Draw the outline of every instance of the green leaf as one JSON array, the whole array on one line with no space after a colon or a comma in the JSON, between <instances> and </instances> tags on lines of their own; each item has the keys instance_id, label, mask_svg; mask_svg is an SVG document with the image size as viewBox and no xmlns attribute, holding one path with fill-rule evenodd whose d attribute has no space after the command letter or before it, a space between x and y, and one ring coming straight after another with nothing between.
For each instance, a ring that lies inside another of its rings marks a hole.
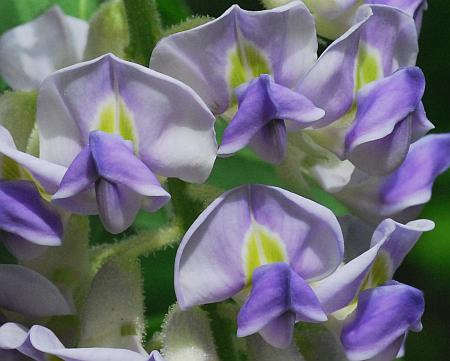
<instances>
[{"instance_id":1,"label":"green leaf","mask_svg":"<svg viewBox=\"0 0 450 361\"><path fill-rule=\"evenodd\" d=\"M184 0L169 0L171 1L163 0L157 0L158 9L159 9L163 23L166 26L174 25L185 19L192 14Z\"/></svg>"}]
</instances>

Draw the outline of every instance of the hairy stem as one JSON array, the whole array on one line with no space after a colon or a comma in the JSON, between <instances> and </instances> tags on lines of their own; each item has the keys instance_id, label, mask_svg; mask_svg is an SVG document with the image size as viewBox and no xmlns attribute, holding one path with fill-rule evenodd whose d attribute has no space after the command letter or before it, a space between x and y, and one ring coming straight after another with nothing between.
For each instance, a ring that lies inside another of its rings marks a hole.
<instances>
[{"instance_id":1,"label":"hairy stem","mask_svg":"<svg viewBox=\"0 0 450 361\"><path fill-rule=\"evenodd\" d=\"M145 66L148 66L151 53L156 44L161 37L162 31L161 21L155 0L123 0L125 7L128 25L130 40L127 50L127 54L130 60Z\"/></svg>"}]
</instances>

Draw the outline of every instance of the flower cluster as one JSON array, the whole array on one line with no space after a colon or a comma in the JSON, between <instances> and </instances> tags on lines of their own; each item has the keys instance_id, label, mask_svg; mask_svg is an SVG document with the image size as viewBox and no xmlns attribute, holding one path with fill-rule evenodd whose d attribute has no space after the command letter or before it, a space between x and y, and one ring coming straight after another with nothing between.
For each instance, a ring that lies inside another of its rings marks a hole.
<instances>
[{"instance_id":1,"label":"flower cluster","mask_svg":"<svg viewBox=\"0 0 450 361\"><path fill-rule=\"evenodd\" d=\"M240 353L250 360L337 360L392 360L403 354L407 333L420 331L425 299L420 290L393 280L395 272L423 233L434 229L433 221L417 218L423 205L430 200L434 179L450 167L450 134L426 134L433 129L422 103L426 79L416 64L421 18L427 3L423 0L323 1L265 0L266 11L245 11L235 4L218 18L199 25L195 19L159 38L147 64L141 65L130 55L107 53L90 60L93 47L116 50L94 25L115 10L115 22L127 22L130 48L133 43L133 16L127 1L114 0L101 7L91 23L66 15L56 6L34 20L0 36L0 74L12 89L0 96L0 237L15 262L0 265L0 358L8 360L123 361L169 361L238 360ZM169 245L179 243L175 260L174 285L178 305L170 308L161 329L144 345L146 327L139 257ZM206 185L217 157L230 157L247 150L276 169L289 190L262 184L244 184L228 191ZM89 228L96 215L109 234L121 234L132 226L141 210L152 213L163 209L169 216L168 224L150 233L138 230L134 236L101 245L89 244ZM347 207L348 215L338 218L326 206L308 198L310 188L320 189ZM313 337L326 347L302 348L307 337ZM318 58L318 36L331 39Z\"/></svg>"}]
</instances>

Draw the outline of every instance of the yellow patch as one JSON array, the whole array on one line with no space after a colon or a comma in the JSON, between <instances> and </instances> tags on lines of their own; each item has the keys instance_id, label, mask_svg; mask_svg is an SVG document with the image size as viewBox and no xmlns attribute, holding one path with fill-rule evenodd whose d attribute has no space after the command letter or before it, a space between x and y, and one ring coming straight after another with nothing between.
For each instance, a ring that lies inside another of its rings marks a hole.
<instances>
[{"instance_id":1,"label":"yellow patch","mask_svg":"<svg viewBox=\"0 0 450 361\"><path fill-rule=\"evenodd\" d=\"M247 40L242 40L240 45L234 50L229 53L229 64L230 64L228 76L228 80L232 90L245 83L263 74L271 74L272 72L269 61L263 53Z\"/></svg>"},{"instance_id":2,"label":"yellow patch","mask_svg":"<svg viewBox=\"0 0 450 361\"><path fill-rule=\"evenodd\" d=\"M392 272L391 267L391 263L388 255L384 253L380 253L375 260L369 273L360 290L364 290L377 287L385 283L391 279Z\"/></svg>"},{"instance_id":3,"label":"yellow patch","mask_svg":"<svg viewBox=\"0 0 450 361\"><path fill-rule=\"evenodd\" d=\"M102 106L99 116L99 120L96 129L107 133L120 135L125 140L132 141L136 151L137 149L137 138L134 124L132 116L128 110L123 100L119 99L116 104L116 100L110 100Z\"/></svg>"},{"instance_id":4,"label":"yellow patch","mask_svg":"<svg viewBox=\"0 0 450 361\"><path fill-rule=\"evenodd\" d=\"M358 91L364 86L382 77L383 75L383 70L381 60L378 54L375 50L371 49L366 45L361 44L359 49L356 69L355 90Z\"/></svg>"},{"instance_id":5,"label":"yellow patch","mask_svg":"<svg viewBox=\"0 0 450 361\"><path fill-rule=\"evenodd\" d=\"M262 265L279 262L287 262L288 259L285 247L278 236L259 224L253 224L248 234L244 248L244 255L243 253L247 286L251 283L254 270Z\"/></svg>"}]
</instances>

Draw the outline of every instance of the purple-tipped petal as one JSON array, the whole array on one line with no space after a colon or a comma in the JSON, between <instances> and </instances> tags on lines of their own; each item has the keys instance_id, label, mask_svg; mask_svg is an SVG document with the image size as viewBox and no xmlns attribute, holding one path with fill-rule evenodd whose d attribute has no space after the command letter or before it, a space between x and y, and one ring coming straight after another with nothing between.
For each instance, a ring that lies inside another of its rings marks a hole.
<instances>
[{"instance_id":1,"label":"purple-tipped petal","mask_svg":"<svg viewBox=\"0 0 450 361\"><path fill-rule=\"evenodd\" d=\"M390 76L374 82L362 88L358 95L356 100L357 108L357 112L355 120L346 137L345 143L347 155L357 147L365 143L381 139L391 134L397 124L417 109L424 92L425 86L424 76L422 72L419 68L414 67L399 70Z\"/></svg>"},{"instance_id":2,"label":"purple-tipped petal","mask_svg":"<svg viewBox=\"0 0 450 361\"><path fill-rule=\"evenodd\" d=\"M120 136L109 134L99 131L95 131L90 134L90 148L97 172L99 177L103 178L112 183L122 184L135 192L144 196L169 197L168 193L162 188L158 180L148 167L134 155L132 149L130 149Z\"/></svg>"},{"instance_id":3,"label":"purple-tipped petal","mask_svg":"<svg viewBox=\"0 0 450 361\"><path fill-rule=\"evenodd\" d=\"M123 61L110 54L60 70L45 80L40 89L37 107L37 123L40 139L40 157L54 163L69 166L84 147L88 145L90 131L99 130L120 135L126 140L132 141L137 156L156 173L161 175L181 178L188 181L203 182L210 172L216 156L217 147L215 139L214 124L215 118L198 96L191 88L174 79L134 63Z\"/></svg>"},{"instance_id":4,"label":"purple-tipped petal","mask_svg":"<svg viewBox=\"0 0 450 361\"><path fill-rule=\"evenodd\" d=\"M277 263L270 265L262 266L256 269L253 275L252 289L248 299L242 307L238 317L238 336L242 337L250 335L260 331L263 338L274 347L284 348L290 345L292 341L294 323L299 320L311 322L321 322L327 319L317 298L309 286L303 279L290 269L289 265L285 263Z\"/></svg>"},{"instance_id":5,"label":"purple-tipped petal","mask_svg":"<svg viewBox=\"0 0 450 361\"><path fill-rule=\"evenodd\" d=\"M370 175L381 175L390 173L399 167L404 160L408 152L410 146L412 134L412 114L405 119L396 124L391 133L383 138L363 143L352 150L348 155L348 159L358 168Z\"/></svg>"},{"instance_id":6,"label":"purple-tipped petal","mask_svg":"<svg viewBox=\"0 0 450 361\"><path fill-rule=\"evenodd\" d=\"M123 184L112 183L105 179L101 179L96 184L96 196L98 207L100 217L104 226L110 233L117 234L128 228L133 222L141 206L141 196Z\"/></svg>"},{"instance_id":7,"label":"purple-tipped petal","mask_svg":"<svg viewBox=\"0 0 450 361\"><path fill-rule=\"evenodd\" d=\"M0 230L16 235L31 242L39 245L54 246L60 245L63 232L63 227L60 218L55 212L51 211L41 198L39 193L36 188L31 182L23 181L6 181L0 180Z\"/></svg>"},{"instance_id":8,"label":"purple-tipped petal","mask_svg":"<svg viewBox=\"0 0 450 361\"><path fill-rule=\"evenodd\" d=\"M47 279L41 275L29 269L20 266L4 264L0 266L0 282L2 286L0 289L0 306L8 310L31 316L40 317L46 317L58 315L68 315L73 313L73 309L66 300L58 289Z\"/></svg>"},{"instance_id":9,"label":"purple-tipped petal","mask_svg":"<svg viewBox=\"0 0 450 361\"><path fill-rule=\"evenodd\" d=\"M88 25L85 21L64 15L60 8L56 6L32 21L11 29L0 37L0 74L13 89L30 90L38 88L42 80L58 69L79 62L82 58L88 34Z\"/></svg>"},{"instance_id":10,"label":"purple-tipped petal","mask_svg":"<svg viewBox=\"0 0 450 361\"><path fill-rule=\"evenodd\" d=\"M150 64L151 68L180 80L192 87L201 97L216 115L225 112L231 104L235 88L264 73L271 73L276 83L293 89L301 77L310 67L316 59L317 43L313 17L305 6L297 1L278 8L264 11L245 11L234 5L219 18L199 27L172 35L161 40L152 53Z\"/></svg>"},{"instance_id":11,"label":"purple-tipped petal","mask_svg":"<svg viewBox=\"0 0 450 361\"><path fill-rule=\"evenodd\" d=\"M261 157L267 161L274 163L280 162L284 157L286 146L286 135L285 120L288 120L292 128L297 129L310 126L324 115L324 111L316 107L304 96L280 85L274 83L270 75L262 75L258 78L253 80L238 96L239 108L234 118L225 130L218 153L220 155L228 156L238 151L250 143Z\"/></svg>"},{"instance_id":12,"label":"purple-tipped petal","mask_svg":"<svg viewBox=\"0 0 450 361\"><path fill-rule=\"evenodd\" d=\"M211 204L194 223L184 237L178 250L175 269L175 289L180 307L185 308L195 305L222 301L235 295L251 280L252 273L255 267L269 263L286 262L304 279L309 281L320 279L333 272L342 261L343 251L342 234L338 223L332 212L316 203L294 194L278 188L259 185L239 187L224 194ZM260 242L262 247L257 249Z\"/></svg>"},{"instance_id":13,"label":"purple-tipped petal","mask_svg":"<svg viewBox=\"0 0 450 361\"><path fill-rule=\"evenodd\" d=\"M396 213L413 206L425 203L430 199L432 188L435 178L445 171L450 167L450 134L433 134L425 137L413 144L403 164L393 173L380 182L379 193L379 200L382 206L391 213Z\"/></svg>"},{"instance_id":14,"label":"purple-tipped petal","mask_svg":"<svg viewBox=\"0 0 450 361\"><path fill-rule=\"evenodd\" d=\"M409 286L397 283L379 287L362 292L360 296L354 319L344 326L341 336L341 340L346 351L348 358L353 361L366 360L384 351L393 343L398 341L408 330L419 331L418 325L424 310L424 301L422 292Z\"/></svg>"}]
</instances>

